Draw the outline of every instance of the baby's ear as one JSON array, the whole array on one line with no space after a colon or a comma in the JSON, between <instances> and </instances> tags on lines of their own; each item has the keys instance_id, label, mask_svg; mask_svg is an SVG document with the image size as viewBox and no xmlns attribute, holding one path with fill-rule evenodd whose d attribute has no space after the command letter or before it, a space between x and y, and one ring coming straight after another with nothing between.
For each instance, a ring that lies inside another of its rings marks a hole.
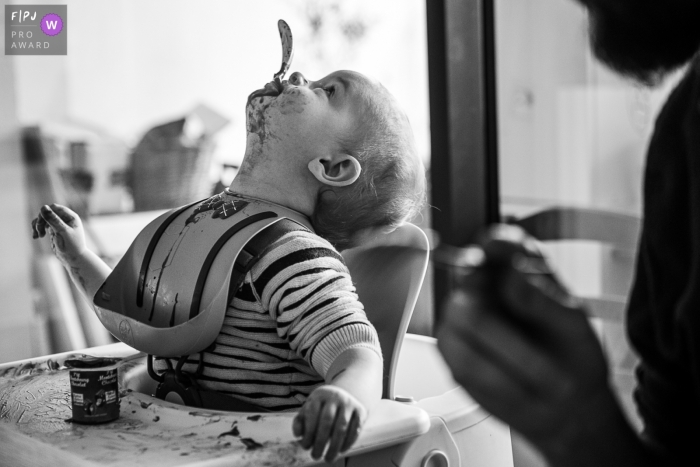
<instances>
[{"instance_id":1,"label":"baby's ear","mask_svg":"<svg viewBox=\"0 0 700 467\"><path fill-rule=\"evenodd\" d=\"M321 182L327 185L334 186L346 186L352 184L359 178L361 171L360 163L352 156L348 154L339 154L331 156L321 157L314 159L308 163L308 168L315 177Z\"/></svg>"}]
</instances>

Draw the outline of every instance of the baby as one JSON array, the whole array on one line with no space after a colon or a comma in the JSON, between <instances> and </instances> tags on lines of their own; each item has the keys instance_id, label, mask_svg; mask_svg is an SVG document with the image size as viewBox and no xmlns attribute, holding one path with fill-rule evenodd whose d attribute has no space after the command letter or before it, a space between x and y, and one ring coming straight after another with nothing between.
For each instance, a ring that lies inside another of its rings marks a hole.
<instances>
[{"instance_id":1,"label":"baby","mask_svg":"<svg viewBox=\"0 0 700 467\"><path fill-rule=\"evenodd\" d=\"M214 390L269 410L300 409L292 429L316 460L324 454L329 463L354 443L370 408L381 398L382 358L376 332L367 319L339 251L359 245L371 237L392 230L415 214L423 202L425 181L422 165L416 154L409 122L384 86L354 71L337 71L315 82L296 72L280 85L272 82L249 96L247 104L247 145L241 169L227 190L218 196L225 200L260 200L294 210L308 218L316 233L303 229L291 231L272 243L249 271L226 311L225 321L212 349L202 352L203 369L197 381L205 389ZM80 218L65 206L44 206L32 224L34 239L50 234L53 251L66 268L75 284L90 302L112 270L87 248ZM183 369L195 373L198 354Z\"/></svg>"}]
</instances>

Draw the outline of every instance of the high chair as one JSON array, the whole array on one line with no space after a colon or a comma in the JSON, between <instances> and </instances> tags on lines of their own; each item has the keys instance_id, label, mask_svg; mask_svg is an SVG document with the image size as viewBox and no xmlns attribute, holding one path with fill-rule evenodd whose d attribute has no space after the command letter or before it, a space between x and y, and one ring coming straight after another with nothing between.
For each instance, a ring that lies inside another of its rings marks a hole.
<instances>
[{"instance_id":1,"label":"high chair","mask_svg":"<svg viewBox=\"0 0 700 467\"><path fill-rule=\"evenodd\" d=\"M392 233L343 254L369 318L376 328L384 355L384 397L372 410L356 443L334 466L356 467L424 465L428 466L513 467L508 428L483 411L453 380L433 338L405 333L427 268L428 240L418 227L407 223ZM0 401L20 398L29 410L10 414L8 421L8 453L32 441L35 459L57 450L75 457L72 466L89 459L92 465L132 464L155 465L320 465L295 442L291 428L295 412L251 413L192 408L152 397L158 384L148 375L146 356L122 343L82 350L89 355L119 356L120 418L113 423L78 429L64 427L66 418L70 417L70 404L44 404L50 399L64 400L67 381L66 370L61 367L69 353L0 365ZM35 425L42 430L40 442L25 436ZM46 426L47 417L57 421L55 429ZM26 379L26 371L39 371L32 379ZM41 416L34 416L32 404L36 404ZM17 390L23 383L32 383L23 391ZM21 420L23 433L18 433Z\"/></svg>"},{"instance_id":2,"label":"high chair","mask_svg":"<svg viewBox=\"0 0 700 467\"><path fill-rule=\"evenodd\" d=\"M368 318L377 331L384 359L383 392L382 397L386 399L394 399L394 381L403 339L409 324L426 272L429 259L429 242L424 232L414 224L406 223L391 233L380 237L367 245L347 250L342 253Z\"/></svg>"}]
</instances>

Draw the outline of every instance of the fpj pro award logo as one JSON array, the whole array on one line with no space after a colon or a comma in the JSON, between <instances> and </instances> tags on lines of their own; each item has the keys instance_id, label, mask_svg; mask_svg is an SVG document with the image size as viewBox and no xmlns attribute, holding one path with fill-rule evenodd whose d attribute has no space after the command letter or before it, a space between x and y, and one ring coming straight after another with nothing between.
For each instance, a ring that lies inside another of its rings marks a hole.
<instances>
[{"instance_id":1,"label":"fpj pro award logo","mask_svg":"<svg viewBox=\"0 0 700 467\"><path fill-rule=\"evenodd\" d=\"M5 55L67 55L67 5L5 5Z\"/></svg>"}]
</instances>

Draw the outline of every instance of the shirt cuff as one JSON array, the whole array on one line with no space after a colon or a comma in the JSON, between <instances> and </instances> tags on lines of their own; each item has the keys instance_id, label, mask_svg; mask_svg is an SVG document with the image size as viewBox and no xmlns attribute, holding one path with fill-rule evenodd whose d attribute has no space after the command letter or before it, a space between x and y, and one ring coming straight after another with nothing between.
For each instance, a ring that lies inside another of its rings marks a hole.
<instances>
[{"instance_id":1,"label":"shirt cuff","mask_svg":"<svg viewBox=\"0 0 700 467\"><path fill-rule=\"evenodd\" d=\"M364 347L375 351L382 359L382 353L377 334L374 328L370 325L359 323L355 323L336 329L322 339L313 351L312 357L310 362L314 369L324 378L328 370L337 357L345 351L354 348Z\"/></svg>"}]
</instances>

